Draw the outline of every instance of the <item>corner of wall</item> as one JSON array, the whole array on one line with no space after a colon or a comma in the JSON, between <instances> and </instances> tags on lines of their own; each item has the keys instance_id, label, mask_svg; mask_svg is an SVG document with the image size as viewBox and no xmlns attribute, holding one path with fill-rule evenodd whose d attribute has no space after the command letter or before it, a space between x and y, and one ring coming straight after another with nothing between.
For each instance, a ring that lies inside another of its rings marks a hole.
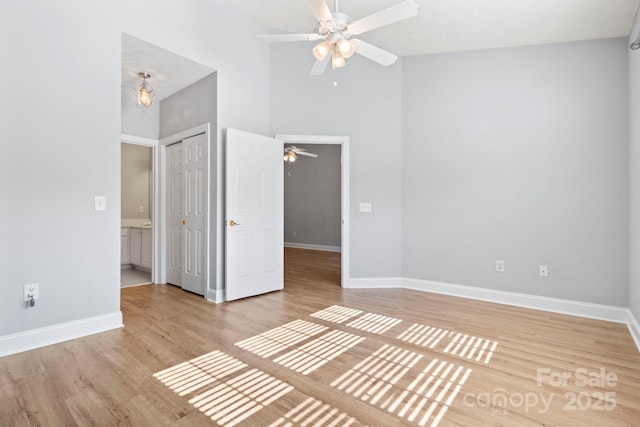
<instances>
[{"instance_id":1,"label":"corner of wall","mask_svg":"<svg viewBox=\"0 0 640 427\"><path fill-rule=\"evenodd\" d=\"M640 350L640 324L634 315L632 311L629 311L627 325L630 333L636 345L639 352Z\"/></svg>"}]
</instances>

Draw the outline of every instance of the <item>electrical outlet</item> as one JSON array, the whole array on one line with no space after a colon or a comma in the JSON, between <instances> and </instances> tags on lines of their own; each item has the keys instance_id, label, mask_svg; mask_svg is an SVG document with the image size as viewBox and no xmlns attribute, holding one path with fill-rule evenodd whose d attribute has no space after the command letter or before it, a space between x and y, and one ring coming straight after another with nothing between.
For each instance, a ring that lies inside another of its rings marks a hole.
<instances>
[{"instance_id":1,"label":"electrical outlet","mask_svg":"<svg viewBox=\"0 0 640 427\"><path fill-rule=\"evenodd\" d=\"M144 206L139 206L138 211L140 213L144 213Z\"/></svg>"},{"instance_id":2,"label":"electrical outlet","mask_svg":"<svg viewBox=\"0 0 640 427\"><path fill-rule=\"evenodd\" d=\"M31 295L35 301L39 299L39 284L35 283L36 284L28 284L24 285L24 298L23 296L25 302L30 300Z\"/></svg>"},{"instance_id":3,"label":"electrical outlet","mask_svg":"<svg viewBox=\"0 0 640 427\"><path fill-rule=\"evenodd\" d=\"M297 236L297 232L295 230L293 233L294 238L295 237Z\"/></svg>"},{"instance_id":4,"label":"electrical outlet","mask_svg":"<svg viewBox=\"0 0 640 427\"><path fill-rule=\"evenodd\" d=\"M363 203L359 203L359 212L370 213L372 212L372 204L369 202L361 202Z\"/></svg>"},{"instance_id":5,"label":"electrical outlet","mask_svg":"<svg viewBox=\"0 0 640 427\"><path fill-rule=\"evenodd\" d=\"M539 268L539 276L542 277L548 277L548 266L544 265L540 265Z\"/></svg>"},{"instance_id":6,"label":"electrical outlet","mask_svg":"<svg viewBox=\"0 0 640 427\"><path fill-rule=\"evenodd\" d=\"M505 264L504 260L497 260L496 263L496 272L504 272L505 270Z\"/></svg>"}]
</instances>

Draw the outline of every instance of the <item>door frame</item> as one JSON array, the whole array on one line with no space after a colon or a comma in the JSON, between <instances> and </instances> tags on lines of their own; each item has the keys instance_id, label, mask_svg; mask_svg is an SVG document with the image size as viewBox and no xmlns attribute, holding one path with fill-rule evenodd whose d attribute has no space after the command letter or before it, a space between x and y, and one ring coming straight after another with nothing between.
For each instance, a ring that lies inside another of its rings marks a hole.
<instances>
[{"instance_id":1,"label":"door frame","mask_svg":"<svg viewBox=\"0 0 640 427\"><path fill-rule=\"evenodd\" d=\"M350 161L349 154L350 138L347 136L332 136L310 135L288 134L276 134L275 138L281 140L286 144L314 144L341 145L341 254L341 287L345 288L349 286L350 274L350 196L349 190L350 186Z\"/></svg>"},{"instance_id":2,"label":"door frame","mask_svg":"<svg viewBox=\"0 0 640 427\"><path fill-rule=\"evenodd\" d=\"M123 143L148 147L152 148L152 199L151 208L152 224L155 224L152 228L152 258L151 279L152 283L160 283L160 268L158 245L159 239L159 231L156 222L158 218L159 212L160 195L159 190L160 175L159 158L159 141L155 139L125 134L121 134L119 143Z\"/></svg>"},{"instance_id":3,"label":"door frame","mask_svg":"<svg viewBox=\"0 0 640 427\"><path fill-rule=\"evenodd\" d=\"M153 245L157 249L158 255L158 283L166 283L167 273L167 254L166 245L167 241L166 228L167 223L166 200L167 189L166 170L167 146L180 142L186 138L192 137L203 133L206 135L207 155L205 160L207 164L207 175L206 179L208 184L205 200L206 211L205 220L205 268L204 279L205 285L203 298L209 299L210 285L209 281L210 267L210 247L211 197L211 160L211 136L210 123L206 123L187 130L162 138L158 142L158 176L159 180L158 191L159 195L158 200L158 237L157 244Z\"/></svg>"}]
</instances>

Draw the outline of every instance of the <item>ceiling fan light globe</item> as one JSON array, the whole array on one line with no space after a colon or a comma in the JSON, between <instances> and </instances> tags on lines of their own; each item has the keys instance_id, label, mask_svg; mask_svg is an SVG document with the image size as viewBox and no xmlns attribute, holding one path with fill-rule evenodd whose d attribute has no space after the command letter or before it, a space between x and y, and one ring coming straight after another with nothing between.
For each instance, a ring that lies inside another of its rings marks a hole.
<instances>
[{"instance_id":1,"label":"ceiling fan light globe","mask_svg":"<svg viewBox=\"0 0 640 427\"><path fill-rule=\"evenodd\" d=\"M313 48L313 53L317 60L320 61L324 60L331 50L331 44L327 41L326 40L321 42Z\"/></svg>"},{"instance_id":2,"label":"ceiling fan light globe","mask_svg":"<svg viewBox=\"0 0 640 427\"><path fill-rule=\"evenodd\" d=\"M341 55L346 59L351 57L354 53L355 51L355 47L349 40L342 38L336 42L336 46Z\"/></svg>"},{"instance_id":3,"label":"ceiling fan light globe","mask_svg":"<svg viewBox=\"0 0 640 427\"><path fill-rule=\"evenodd\" d=\"M294 161L298 158L297 157L295 153L291 151L288 151L283 155L284 161L291 162L296 162Z\"/></svg>"},{"instance_id":4,"label":"ceiling fan light globe","mask_svg":"<svg viewBox=\"0 0 640 427\"><path fill-rule=\"evenodd\" d=\"M333 53L331 62L332 64L332 68L334 69L343 67L347 64L346 63L344 56L337 50L336 49Z\"/></svg>"}]
</instances>

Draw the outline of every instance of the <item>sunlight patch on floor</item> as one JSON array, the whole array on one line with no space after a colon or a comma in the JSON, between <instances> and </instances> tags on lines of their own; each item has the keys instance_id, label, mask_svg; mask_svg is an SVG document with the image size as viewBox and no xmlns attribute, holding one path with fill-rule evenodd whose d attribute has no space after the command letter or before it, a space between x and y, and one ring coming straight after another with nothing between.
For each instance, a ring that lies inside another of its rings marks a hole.
<instances>
[{"instance_id":1,"label":"sunlight patch on floor","mask_svg":"<svg viewBox=\"0 0 640 427\"><path fill-rule=\"evenodd\" d=\"M174 366L154 374L154 377L158 379L176 393L181 396L188 394L212 383L218 379L238 371L248 366L246 364L219 351L209 353Z\"/></svg>"},{"instance_id":2,"label":"sunlight patch on floor","mask_svg":"<svg viewBox=\"0 0 640 427\"><path fill-rule=\"evenodd\" d=\"M454 331L413 322L405 331L389 336L416 347L412 349L385 344L368 356L356 359L352 368L340 375L328 386L404 420L424 427L438 425L471 373L473 369L434 357L439 352L477 363L488 364L499 342ZM227 427L232 427L294 390L293 386L220 351L215 351L153 374L156 378L180 396L188 395L189 403L218 424ZM262 357L304 376L311 374L364 341L366 337L299 319L235 343L237 347ZM286 410L276 411L269 427L318 426L331 426L359 424L355 418L323 402L295 391L287 397ZM310 315L320 320L332 322L374 334L383 334L401 323L402 319L335 305ZM352 355L345 360L354 360Z\"/></svg>"},{"instance_id":3,"label":"sunlight patch on floor","mask_svg":"<svg viewBox=\"0 0 640 427\"><path fill-rule=\"evenodd\" d=\"M346 325L357 329L377 334L381 334L383 333L402 321L401 319L372 313L366 313L366 314L357 319L351 321Z\"/></svg>"},{"instance_id":4,"label":"sunlight patch on floor","mask_svg":"<svg viewBox=\"0 0 640 427\"><path fill-rule=\"evenodd\" d=\"M343 323L348 320L362 313L362 311L360 310L350 308L336 305L332 306L315 313L314 313L309 316L336 323Z\"/></svg>"},{"instance_id":5,"label":"sunlight patch on floor","mask_svg":"<svg viewBox=\"0 0 640 427\"><path fill-rule=\"evenodd\" d=\"M499 342L460 333L457 333L453 339L444 350L444 352L471 360L488 364Z\"/></svg>"},{"instance_id":6,"label":"sunlight patch on floor","mask_svg":"<svg viewBox=\"0 0 640 427\"><path fill-rule=\"evenodd\" d=\"M270 425L268 427L303 427L308 426L321 427L335 427L339 426L346 427L358 422L355 418L330 406L320 401L313 398L309 398Z\"/></svg>"},{"instance_id":7,"label":"sunlight patch on floor","mask_svg":"<svg viewBox=\"0 0 640 427\"><path fill-rule=\"evenodd\" d=\"M302 374L307 375L363 341L365 338L341 331L333 330L328 333L317 338L302 346L274 359L275 362Z\"/></svg>"},{"instance_id":8,"label":"sunlight patch on floor","mask_svg":"<svg viewBox=\"0 0 640 427\"><path fill-rule=\"evenodd\" d=\"M472 370L444 361L434 359L420 371L419 364L423 358L420 354L385 344L373 354L359 363L353 368L332 382L332 386L381 409L422 426L436 426L440 421L453 401Z\"/></svg>"},{"instance_id":9,"label":"sunlight patch on floor","mask_svg":"<svg viewBox=\"0 0 640 427\"><path fill-rule=\"evenodd\" d=\"M294 389L294 387L255 368L236 377L217 385L211 389L189 400L191 404L220 425L231 427L242 421Z\"/></svg>"},{"instance_id":10,"label":"sunlight patch on floor","mask_svg":"<svg viewBox=\"0 0 640 427\"><path fill-rule=\"evenodd\" d=\"M400 334L397 338L406 342L427 348L433 348L446 336L451 332L441 328L431 327L431 326L414 323L410 328Z\"/></svg>"},{"instance_id":11,"label":"sunlight patch on floor","mask_svg":"<svg viewBox=\"0 0 640 427\"><path fill-rule=\"evenodd\" d=\"M309 338L329 329L328 327L301 320L297 320L247 339L234 344L237 346L260 356L267 358Z\"/></svg>"},{"instance_id":12,"label":"sunlight patch on floor","mask_svg":"<svg viewBox=\"0 0 640 427\"><path fill-rule=\"evenodd\" d=\"M477 362L488 364L498 345L498 342L458 332L454 332L444 329L416 323L396 337L399 340L430 349L440 350L445 353Z\"/></svg>"},{"instance_id":13,"label":"sunlight patch on floor","mask_svg":"<svg viewBox=\"0 0 640 427\"><path fill-rule=\"evenodd\" d=\"M292 391L294 387L257 369L252 369L246 364L220 351L215 351L179 364L154 374L157 379L181 396L200 391L197 395L189 399L189 403L222 426L231 427L241 422L253 414Z\"/></svg>"}]
</instances>

